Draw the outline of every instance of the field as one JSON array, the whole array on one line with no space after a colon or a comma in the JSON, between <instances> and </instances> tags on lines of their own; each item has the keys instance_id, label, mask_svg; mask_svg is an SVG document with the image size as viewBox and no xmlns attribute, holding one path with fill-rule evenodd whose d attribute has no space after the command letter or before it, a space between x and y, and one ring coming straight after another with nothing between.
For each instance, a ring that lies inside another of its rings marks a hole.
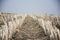
<instances>
[{"instance_id":1,"label":"field","mask_svg":"<svg viewBox=\"0 0 60 40\"><path fill-rule=\"evenodd\" d=\"M0 40L60 40L60 16L55 16L51 15L53 16L49 15L44 15L46 14L42 15L30 14L20 14L6 13L0 13Z\"/></svg>"}]
</instances>

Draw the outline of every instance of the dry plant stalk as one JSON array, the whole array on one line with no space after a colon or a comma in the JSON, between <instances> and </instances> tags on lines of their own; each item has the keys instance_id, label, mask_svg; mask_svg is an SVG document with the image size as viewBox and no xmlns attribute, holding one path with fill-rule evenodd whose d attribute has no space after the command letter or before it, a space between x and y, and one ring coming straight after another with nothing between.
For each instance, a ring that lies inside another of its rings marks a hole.
<instances>
[{"instance_id":1,"label":"dry plant stalk","mask_svg":"<svg viewBox=\"0 0 60 40\"><path fill-rule=\"evenodd\" d=\"M60 16L55 16L45 15L41 15L27 14L16 14L4 13L0 13L0 40L60 40Z\"/></svg>"}]
</instances>

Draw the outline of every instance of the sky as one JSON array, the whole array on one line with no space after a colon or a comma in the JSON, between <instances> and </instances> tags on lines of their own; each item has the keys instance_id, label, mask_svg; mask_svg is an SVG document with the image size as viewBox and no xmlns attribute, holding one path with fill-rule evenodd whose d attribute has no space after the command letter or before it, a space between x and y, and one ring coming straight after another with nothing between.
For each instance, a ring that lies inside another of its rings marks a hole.
<instances>
[{"instance_id":1,"label":"sky","mask_svg":"<svg viewBox=\"0 0 60 40\"><path fill-rule=\"evenodd\" d=\"M27 14L31 13L36 14L40 14L41 13L42 14L47 13L48 14L52 14L59 15L60 13L60 0L0 0L0 12L4 12L15 13L29 13Z\"/></svg>"}]
</instances>

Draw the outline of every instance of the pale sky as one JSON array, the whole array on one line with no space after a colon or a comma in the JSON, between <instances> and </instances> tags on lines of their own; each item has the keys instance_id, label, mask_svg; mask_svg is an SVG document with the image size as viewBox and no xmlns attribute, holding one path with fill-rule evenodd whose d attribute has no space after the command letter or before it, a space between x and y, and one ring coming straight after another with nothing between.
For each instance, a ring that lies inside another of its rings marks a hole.
<instances>
[{"instance_id":1,"label":"pale sky","mask_svg":"<svg viewBox=\"0 0 60 40\"><path fill-rule=\"evenodd\" d=\"M55 14L55 15L60 13L59 4L59 0L1 0L0 3L0 10L1 12L5 12L18 13L34 13L38 14L42 13Z\"/></svg>"}]
</instances>

